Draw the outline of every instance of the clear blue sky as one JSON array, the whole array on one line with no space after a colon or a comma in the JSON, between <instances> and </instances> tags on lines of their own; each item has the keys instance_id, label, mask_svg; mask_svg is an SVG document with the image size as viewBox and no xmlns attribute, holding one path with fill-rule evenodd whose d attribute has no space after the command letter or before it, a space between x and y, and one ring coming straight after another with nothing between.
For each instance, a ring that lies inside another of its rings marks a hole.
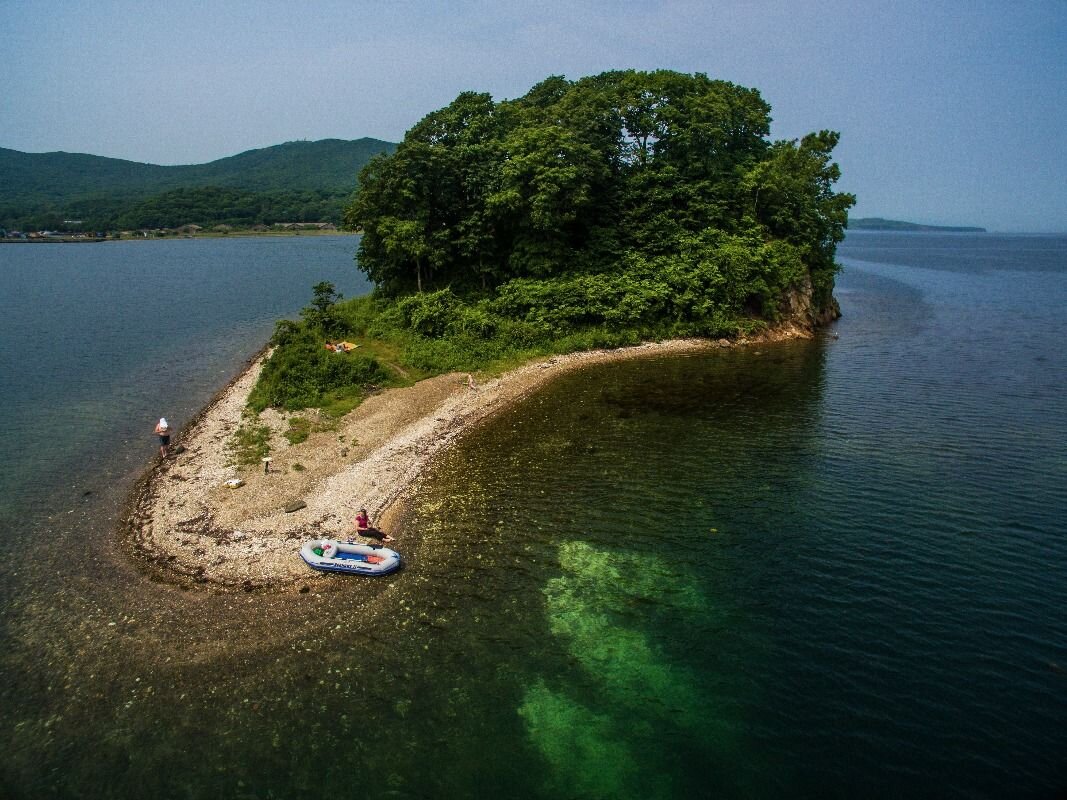
<instances>
[{"instance_id":1,"label":"clear blue sky","mask_svg":"<svg viewBox=\"0 0 1067 800\"><path fill-rule=\"evenodd\" d=\"M844 2L840 0L582 2L578 0L489 0L342 2L157 2L0 0L0 146L31 152L66 150L161 164L199 163L295 139L374 137L398 142L411 124L465 90L489 91L496 99L515 98L549 74L573 79L615 68L694 71L759 89L773 108L772 138L793 138L824 127L842 132L836 156L845 176L838 186L859 196L852 216L879 216L938 224L975 224L998 230L1066 231L1067 218L1067 0L1023 0L1019 2Z\"/></svg>"}]
</instances>

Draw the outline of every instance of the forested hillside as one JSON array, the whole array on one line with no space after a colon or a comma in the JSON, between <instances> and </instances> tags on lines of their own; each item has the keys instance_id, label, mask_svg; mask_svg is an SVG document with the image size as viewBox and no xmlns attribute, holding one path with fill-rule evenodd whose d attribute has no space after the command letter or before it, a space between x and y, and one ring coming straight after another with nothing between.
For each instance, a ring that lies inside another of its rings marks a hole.
<instances>
[{"instance_id":1,"label":"forested hillside","mask_svg":"<svg viewBox=\"0 0 1067 800\"><path fill-rule=\"evenodd\" d=\"M573 81L551 76L518 99L496 102L487 94L465 93L412 127L394 153L376 157L361 172L359 190L345 214L347 224L364 228L357 261L377 287L373 297L330 304L328 287L320 287L318 310L297 327L286 322L275 337L279 348L264 374L260 403L300 404L330 392L332 360L323 358L322 339L332 336L361 337L389 344L399 361L418 370L469 369L531 355L681 336L735 336L787 317L809 326L837 313L833 295L836 245L842 240L853 196L832 191L840 171L830 157L839 135L824 130L793 141L769 141L770 108L757 91L695 73L617 71ZM313 361L322 367L314 379L305 367Z\"/></svg>"},{"instance_id":2,"label":"forested hillside","mask_svg":"<svg viewBox=\"0 0 1067 800\"><path fill-rule=\"evenodd\" d=\"M63 219L80 219L85 230L103 230L160 226L155 220L166 219L168 227L186 224L252 224L282 221L340 221L342 205L354 188L359 171L374 155L391 152L397 145L372 139L288 143L251 151L201 165L161 166L81 154L61 153L26 153L0 148L0 227L23 229L64 228Z\"/></svg>"}]
</instances>

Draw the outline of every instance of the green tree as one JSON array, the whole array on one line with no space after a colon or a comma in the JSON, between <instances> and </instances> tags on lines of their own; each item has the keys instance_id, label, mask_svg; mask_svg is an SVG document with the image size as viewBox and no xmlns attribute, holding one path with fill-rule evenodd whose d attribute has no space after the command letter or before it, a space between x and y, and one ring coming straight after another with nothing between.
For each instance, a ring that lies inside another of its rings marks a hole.
<instances>
[{"instance_id":1,"label":"green tree","mask_svg":"<svg viewBox=\"0 0 1067 800\"><path fill-rule=\"evenodd\" d=\"M781 239L799 251L825 300L832 288L836 244L840 241L851 197L831 190L840 173L829 158L838 135L822 131L797 143L769 143L770 108L757 91L707 77L667 71L611 71L572 82L558 76L548 78L517 99L494 103L488 95L466 92L413 127L393 154L372 160L360 175L360 188L345 212L346 223L364 228L358 263L379 289L391 295L449 287L458 293L491 293L511 280L614 271L623 263L657 263L656 258L680 258L686 243L710 230L731 234L780 266L787 263L758 247L766 239ZM762 300L748 305L768 307Z\"/></svg>"},{"instance_id":2,"label":"green tree","mask_svg":"<svg viewBox=\"0 0 1067 800\"><path fill-rule=\"evenodd\" d=\"M741 187L748 197L752 217L765 228L768 236L785 240L798 248L809 269L818 300L824 303L829 302L837 267L834 260L837 244L844 239L848 209L856 202L853 194L833 192L833 184L840 178L840 168L831 159L831 153L839 140L839 133L826 130L803 137L800 141L778 141L771 147L767 158L754 165L741 181Z\"/></svg>"},{"instance_id":3,"label":"green tree","mask_svg":"<svg viewBox=\"0 0 1067 800\"><path fill-rule=\"evenodd\" d=\"M310 305L301 310L301 316L310 328L330 339L344 334L344 324L336 311L336 303L342 299L342 295L336 291L332 283L324 281L317 284L313 287L313 298ZM291 334L293 328L287 327L276 332L276 336L280 335Z\"/></svg>"}]
</instances>

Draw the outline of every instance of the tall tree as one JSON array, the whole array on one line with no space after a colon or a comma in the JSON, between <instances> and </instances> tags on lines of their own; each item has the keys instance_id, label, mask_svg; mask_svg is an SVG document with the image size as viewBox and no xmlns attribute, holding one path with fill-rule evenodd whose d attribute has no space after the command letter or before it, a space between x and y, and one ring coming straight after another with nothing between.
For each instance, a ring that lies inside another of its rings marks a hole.
<instances>
[{"instance_id":1,"label":"tall tree","mask_svg":"<svg viewBox=\"0 0 1067 800\"><path fill-rule=\"evenodd\" d=\"M818 301L828 302L837 267L834 261L836 246L844 239L848 209L856 202L853 194L833 192L833 185L840 177L840 169L830 155L840 139L837 132L824 130L796 140L775 142L770 149L767 158L754 165L740 184L749 199L752 217L765 228L768 236L782 239L798 247L810 270Z\"/></svg>"}]
</instances>

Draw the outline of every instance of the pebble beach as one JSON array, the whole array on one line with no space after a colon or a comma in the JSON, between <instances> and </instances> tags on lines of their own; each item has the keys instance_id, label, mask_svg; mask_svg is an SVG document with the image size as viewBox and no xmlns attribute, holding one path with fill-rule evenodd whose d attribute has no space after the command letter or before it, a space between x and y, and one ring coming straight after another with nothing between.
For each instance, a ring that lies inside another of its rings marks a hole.
<instances>
[{"instance_id":1,"label":"pebble beach","mask_svg":"<svg viewBox=\"0 0 1067 800\"><path fill-rule=\"evenodd\" d=\"M172 440L172 455L156 461L137 483L127 505L123 525L129 546L136 556L167 579L186 584L241 590L286 589L329 578L310 571L298 554L302 542L317 538L367 540L356 536L353 521L360 508L366 508L377 525L396 539L389 544L401 553L419 532L403 529L403 508L433 458L478 424L567 371L596 363L770 342L811 335L806 329L788 324L746 341L674 340L618 349L589 351L541 359L471 386L465 373L451 373L423 380L409 387L386 389L367 398L354 411L293 445L284 436L289 416L269 409L257 421L270 427L271 460L266 467L235 465L229 443L242 422L250 392L269 353L263 352Z\"/></svg>"}]
</instances>

